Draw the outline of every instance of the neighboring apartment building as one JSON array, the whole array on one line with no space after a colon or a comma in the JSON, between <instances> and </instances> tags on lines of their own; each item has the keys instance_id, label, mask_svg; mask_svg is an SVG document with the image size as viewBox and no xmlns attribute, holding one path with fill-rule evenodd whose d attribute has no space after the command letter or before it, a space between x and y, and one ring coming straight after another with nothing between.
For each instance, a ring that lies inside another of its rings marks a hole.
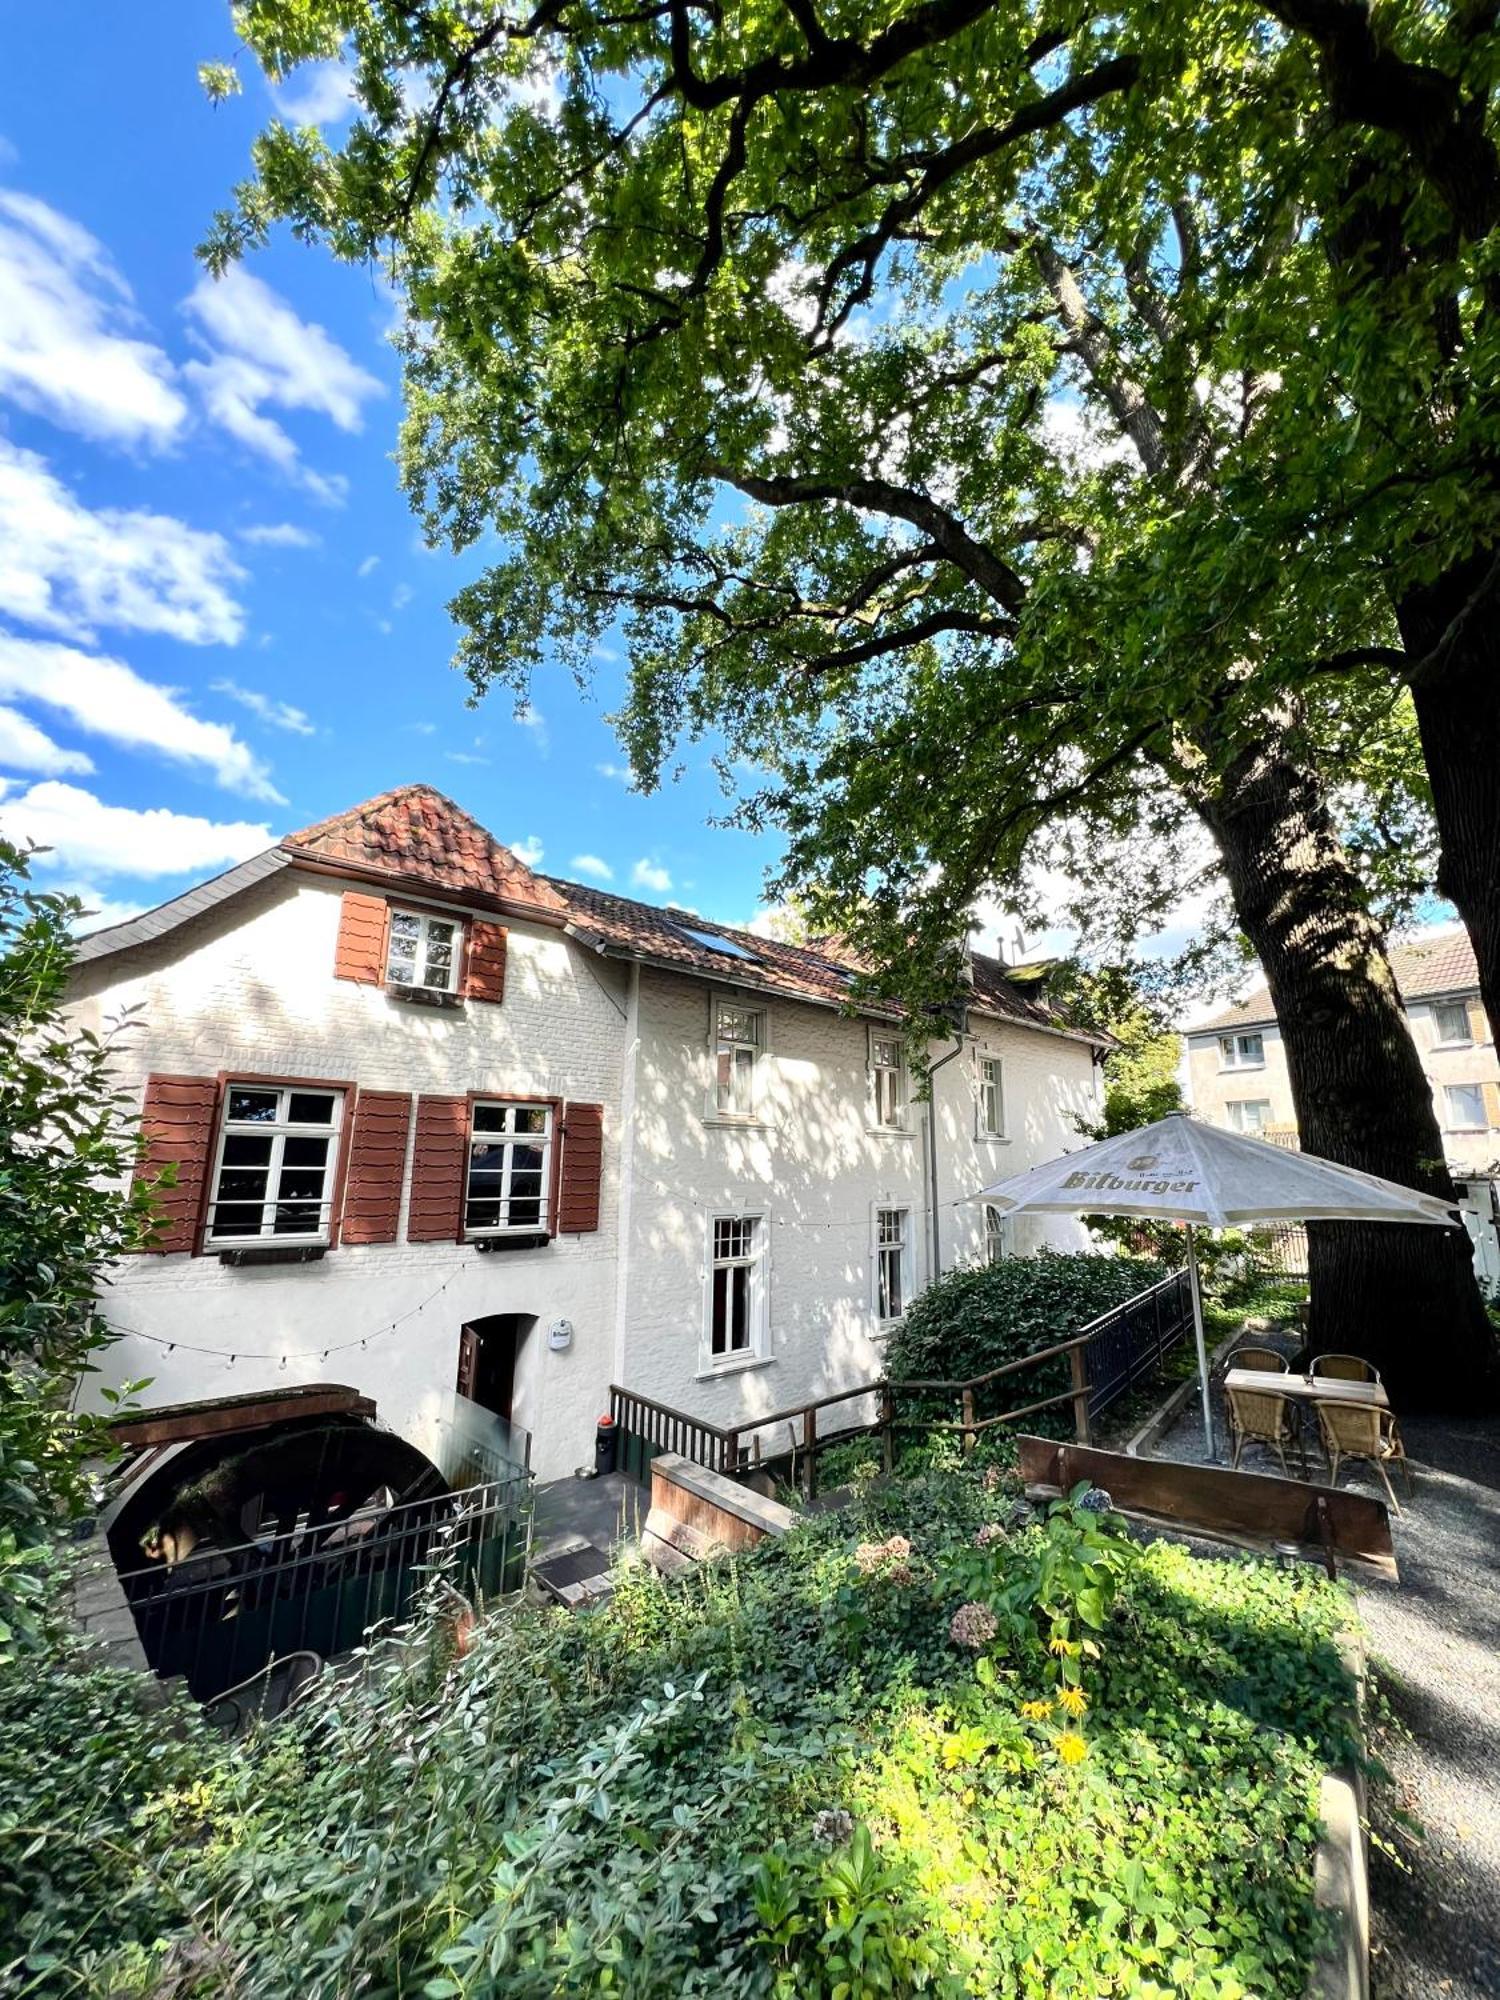
<instances>
[{"instance_id":1,"label":"neighboring apartment building","mask_svg":"<svg viewBox=\"0 0 1500 2000\"><path fill-rule=\"evenodd\" d=\"M442 1463L473 1402L527 1430L539 1476L560 1476L587 1459L611 1381L716 1422L736 1424L877 1375L885 1336L935 1269L1078 1237L1073 1224L1022 1222L1008 1242L994 1213L966 1200L982 1184L1079 1144L1075 1119L1098 1111L1097 1044L1009 985L997 961L975 957L968 1019L937 1070L931 1110L911 1092L898 1021L846 1013L852 969L829 956L534 874L440 793L411 785L310 828L169 904L81 941L74 1006L92 1026L140 1010L120 1049L120 1077L142 1102L152 1165L177 1170L159 1249L116 1266L104 1308L120 1333L94 1389L149 1376L152 1405L333 1380L374 1397L380 1417Z\"/></svg>"},{"instance_id":2,"label":"neighboring apartment building","mask_svg":"<svg viewBox=\"0 0 1500 2000\"><path fill-rule=\"evenodd\" d=\"M1391 962L1424 1070L1430 1082L1447 1161L1462 1176L1495 1172L1500 1161L1500 1063L1481 1000L1475 961L1467 933L1453 928L1393 944ZM1212 1123L1296 1144L1296 1121L1284 1047L1267 991L1261 987L1244 1002L1185 1032L1189 1100L1194 1110Z\"/></svg>"}]
</instances>

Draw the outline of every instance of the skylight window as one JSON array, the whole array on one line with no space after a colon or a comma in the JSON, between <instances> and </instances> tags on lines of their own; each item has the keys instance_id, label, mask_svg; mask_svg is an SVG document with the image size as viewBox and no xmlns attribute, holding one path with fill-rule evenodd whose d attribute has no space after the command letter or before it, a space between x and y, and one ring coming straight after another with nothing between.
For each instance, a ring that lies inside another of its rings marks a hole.
<instances>
[{"instance_id":1,"label":"skylight window","mask_svg":"<svg viewBox=\"0 0 1500 2000\"><path fill-rule=\"evenodd\" d=\"M755 954L731 939L703 931L675 922L671 927L686 940L723 955L756 964L761 962Z\"/></svg>"}]
</instances>

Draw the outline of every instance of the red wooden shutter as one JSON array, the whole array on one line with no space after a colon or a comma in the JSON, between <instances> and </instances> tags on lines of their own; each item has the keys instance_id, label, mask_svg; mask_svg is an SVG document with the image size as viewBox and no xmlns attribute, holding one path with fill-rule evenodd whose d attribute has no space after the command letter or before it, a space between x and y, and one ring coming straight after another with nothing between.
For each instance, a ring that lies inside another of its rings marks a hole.
<instances>
[{"instance_id":1,"label":"red wooden shutter","mask_svg":"<svg viewBox=\"0 0 1500 2000\"><path fill-rule=\"evenodd\" d=\"M497 1003L503 999L506 966L507 934L503 926L486 921L475 919L469 921L463 993L466 997Z\"/></svg>"},{"instance_id":2,"label":"red wooden shutter","mask_svg":"<svg viewBox=\"0 0 1500 2000\"><path fill-rule=\"evenodd\" d=\"M396 1241L412 1099L408 1093L361 1091L356 1101L343 1206L341 1239L348 1244L382 1244Z\"/></svg>"},{"instance_id":3,"label":"red wooden shutter","mask_svg":"<svg viewBox=\"0 0 1500 2000\"><path fill-rule=\"evenodd\" d=\"M569 1234L592 1232L598 1230L603 1159L603 1108L600 1104L570 1103L564 1107L558 1222L559 1233Z\"/></svg>"},{"instance_id":4,"label":"red wooden shutter","mask_svg":"<svg viewBox=\"0 0 1500 2000\"><path fill-rule=\"evenodd\" d=\"M335 977L360 983L384 984L387 941L388 906L383 898L346 890L343 895L335 958Z\"/></svg>"},{"instance_id":5,"label":"red wooden shutter","mask_svg":"<svg viewBox=\"0 0 1500 2000\"><path fill-rule=\"evenodd\" d=\"M427 1096L418 1097L407 1236L410 1242L457 1240L461 1235L468 1146L469 1105L465 1097Z\"/></svg>"},{"instance_id":6,"label":"red wooden shutter","mask_svg":"<svg viewBox=\"0 0 1500 2000\"><path fill-rule=\"evenodd\" d=\"M151 1179L169 1164L177 1168L176 1184L156 1196L162 1226L148 1248L161 1254L194 1250L205 1185L212 1157L218 1094L217 1080L211 1077L156 1074L147 1079L142 1118L145 1153L136 1178Z\"/></svg>"}]
</instances>

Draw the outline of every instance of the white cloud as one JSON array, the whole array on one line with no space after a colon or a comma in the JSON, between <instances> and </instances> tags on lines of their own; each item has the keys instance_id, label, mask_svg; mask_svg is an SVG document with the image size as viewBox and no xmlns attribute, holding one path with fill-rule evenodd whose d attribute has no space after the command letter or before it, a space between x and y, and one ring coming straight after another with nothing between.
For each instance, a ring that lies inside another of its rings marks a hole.
<instances>
[{"instance_id":1,"label":"white cloud","mask_svg":"<svg viewBox=\"0 0 1500 2000\"><path fill-rule=\"evenodd\" d=\"M572 857L569 866L574 873L588 876L603 882L613 881L613 870L605 860L591 853L583 853Z\"/></svg>"},{"instance_id":2,"label":"white cloud","mask_svg":"<svg viewBox=\"0 0 1500 2000\"><path fill-rule=\"evenodd\" d=\"M0 696L33 702L67 715L79 728L131 750L152 750L172 761L207 770L224 787L273 802L282 802L264 765L228 725L201 721L184 706L178 691L147 681L121 661L83 653L64 645L0 634Z\"/></svg>"},{"instance_id":3,"label":"white cloud","mask_svg":"<svg viewBox=\"0 0 1500 2000\"><path fill-rule=\"evenodd\" d=\"M243 444L264 456L320 499L337 503L347 490L347 481L315 473L304 465L292 436L261 406L312 412L326 417L347 434L362 428L364 403L384 393L383 385L363 368L319 324L303 321L277 292L237 266L217 280L203 278L185 303L208 352L208 359L189 362L183 370L201 397L208 415Z\"/></svg>"},{"instance_id":4,"label":"white cloud","mask_svg":"<svg viewBox=\"0 0 1500 2000\"><path fill-rule=\"evenodd\" d=\"M672 877L666 868L643 858L636 861L631 872L631 881L633 886L647 889L658 894L667 894L673 887Z\"/></svg>"},{"instance_id":5,"label":"white cloud","mask_svg":"<svg viewBox=\"0 0 1500 2000\"><path fill-rule=\"evenodd\" d=\"M529 732L532 736L538 755L544 757L549 754L550 740L546 719L538 709L528 703L518 708L514 717L517 726Z\"/></svg>"},{"instance_id":6,"label":"white cloud","mask_svg":"<svg viewBox=\"0 0 1500 2000\"><path fill-rule=\"evenodd\" d=\"M467 752L458 752L450 751L445 754L448 760L464 766L487 766L491 762L490 758L484 755Z\"/></svg>"},{"instance_id":7,"label":"white cloud","mask_svg":"<svg viewBox=\"0 0 1500 2000\"><path fill-rule=\"evenodd\" d=\"M92 760L83 752L66 749L56 743L27 718L11 708L0 706L0 766L47 776L86 775L94 770Z\"/></svg>"},{"instance_id":8,"label":"white cloud","mask_svg":"<svg viewBox=\"0 0 1500 2000\"><path fill-rule=\"evenodd\" d=\"M545 851L542 841L535 835L529 835L524 838L509 843L510 850L527 868L535 868L540 865Z\"/></svg>"},{"instance_id":9,"label":"white cloud","mask_svg":"<svg viewBox=\"0 0 1500 2000\"><path fill-rule=\"evenodd\" d=\"M186 423L188 407L175 385L172 364L162 348L143 338L129 288L100 243L88 232L40 200L11 191L0 194L0 394L74 432L116 446L162 449L173 441Z\"/></svg>"},{"instance_id":10,"label":"white cloud","mask_svg":"<svg viewBox=\"0 0 1500 2000\"><path fill-rule=\"evenodd\" d=\"M239 530L240 538L247 543L258 546L290 548L312 548L320 545L321 537L316 533L291 523L253 524Z\"/></svg>"},{"instance_id":11,"label":"white cloud","mask_svg":"<svg viewBox=\"0 0 1500 2000\"><path fill-rule=\"evenodd\" d=\"M89 639L97 626L161 633L190 644L235 644L243 634L243 613L230 591L244 576L222 536L192 528L168 515L117 509L89 510L54 476L41 456L0 440L0 608L22 622L73 638Z\"/></svg>"},{"instance_id":12,"label":"white cloud","mask_svg":"<svg viewBox=\"0 0 1500 2000\"><path fill-rule=\"evenodd\" d=\"M321 126L342 123L354 113L355 105L351 72L337 59L311 62L298 67L288 79L274 88L273 97L280 115L291 124Z\"/></svg>"},{"instance_id":13,"label":"white cloud","mask_svg":"<svg viewBox=\"0 0 1500 2000\"><path fill-rule=\"evenodd\" d=\"M413 593L410 586L404 583L397 586L393 592L391 601L393 610L401 611L411 600Z\"/></svg>"},{"instance_id":14,"label":"white cloud","mask_svg":"<svg viewBox=\"0 0 1500 2000\"><path fill-rule=\"evenodd\" d=\"M40 864L103 875L171 876L217 869L242 861L274 844L268 825L242 822L219 823L161 808L140 810L110 806L82 788L50 780L35 784L17 797L0 800L0 832L18 844L29 841L51 850Z\"/></svg>"},{"instance_id":15,"label":"white cloud","mask_svg":"<svg viewBox=\"0 0 1500 2000\"><path fill-rule=\"evenodd\" d=\"M378 567L380 560L379 556L371 554L365 557L358 566L356 573L359 578L366 578Z\"/></svg>"},{"instance_id":16,"label":"white cloud","mask_svg":"<svg viewBox=\"0 0 1500 2000\"><path fill-rule=\"evenodd\" d=\"M220 679L211 684L212 691L223 694L241 705L271 727L304 736L313 736L317 732L306 712L295 706L254 689L246 688L229 679Z\"/></svg>"},{"instance_id":17,"label":"white cloud","mask_svg":"<svg viewBox=\"0 0 1500 2000\"><path fill-rule=\"evenodd\" d=\"M137 901L112 898L89 883L82 881L69 881L63 884L52 885L57 893L77 896L85 904L85 912L74 923L75 934L82 936L98 930L122 923L140 914L150 906Z\"/></svg>"},{"instance_id":18,"label":"white cloud","mask_svg":"<svg viewBox=\"0 0 1500 2000\"><path fill-rule=\"evenodd\" d=\"M411 723L407 726L412 732L427 736L434 734L436 730L436 723L424 720Z\"/></svg>"},{"instance_id":19,"label":"white cloud","mask_svg":"<svg viewBox=\"0 0 1500 2000\"><path fill-rule=\"evenodd\" d=\"M630 768L606 761L596 764L595 768L598 775L613 782L621 783L630 789L634 788L633 774Z\"/></svg>"}]
</instances>

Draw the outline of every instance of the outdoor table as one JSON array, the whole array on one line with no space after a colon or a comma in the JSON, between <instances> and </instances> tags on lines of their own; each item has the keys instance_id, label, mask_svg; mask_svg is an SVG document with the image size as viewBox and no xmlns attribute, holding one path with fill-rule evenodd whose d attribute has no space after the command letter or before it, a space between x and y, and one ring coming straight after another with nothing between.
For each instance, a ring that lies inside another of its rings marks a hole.
<instances>
[{"instance_id":1,"label":"outdoor table","mask_svg":"<svg viewBox=\"0 0 1500 2000\"><path fill-rule=\"evenodd\" d=\"M1225 1388L1263 1394L1277 1394L1296 1404L1315 1404L1320 1401L1391 1408L1383 1384L1323 1376L1316 1377L1292 1373L1281 1374L1250 1369L1229 1369L1224 1378Z\"/></svg>"}]
</instances>

